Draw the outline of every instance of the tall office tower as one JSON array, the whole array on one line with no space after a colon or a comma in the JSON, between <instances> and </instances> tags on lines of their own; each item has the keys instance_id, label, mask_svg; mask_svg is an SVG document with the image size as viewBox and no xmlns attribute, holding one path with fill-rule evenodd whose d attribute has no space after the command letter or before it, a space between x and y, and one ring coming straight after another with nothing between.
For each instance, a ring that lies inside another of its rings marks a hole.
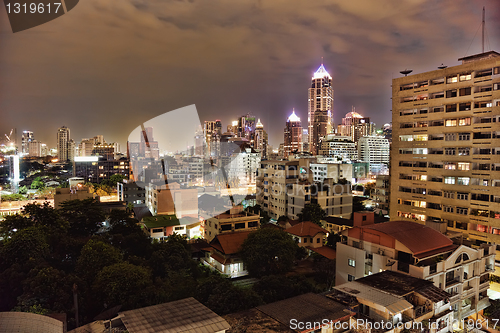
<instances>
[{"instance_id":1,"label":"tall office tower","mask_svg":"<svg viewBox=\"0 0 500 333\"><path fill-rule=\"evenodd\" d=\"M198 129L195 133L195 138L194 155L199 156L203 156L205 152L204 150L205 146L206 139L205 138L204 132L200 125Z\"/></svg>"},{"instance_id":2,"label":"tall office tower","mask_svg":"<svg viewBox=\"0 0 500 333\"><path fill-rule=\"evenodd\" d=\"M473 241L500 243L500 146L499 142L500 134L500 53L491 51L461 58L462 64L394 79L392 83L393 134L391 168L391 188L390 211L391 219L407 219L429 224L441 230L460 232Z\"/></svg>"},{"instance_id":3,"label":"tall office tower","mask_svg":"<svg viewBox=\"0 0 500 333\"><path fill-rule=\"evenodd\" d=\"M154 141L153 134L153 127L145 127L141 134L141 141L139 147L139 156L141 157L152 158L158 161L159 157L159 151L158 142Z\"/></svg>"},{"instance_id":4,"label":"tall office tower","mask_svg":"<svg viewBox=\"0 0 500 333\"><path fill-rule=\"evenodd\" d=\"M68 145L70 138L70 129L65 126L62 127L57 130L57 151L58 159L60 162L64 162L68 160L69 160L68 151Z\"/></svg>"},{"instance_id":5,"label":"tall office tower","mask_svg":"<svg viewBox=\"0 0 500 333\"><path fill-rule=\"evenodd\" d=\"M29 154L29 151L28 144L34 140L34 136L33 132L29 131L23 131L21 139L22 148L21 151L24 154Z\"/></svg>"},{"instance_id":6,"label":"tall office tower","mask_svg":"<svg viewBox=\"0 0 500 333\"><path fill-rule=\"evenodd\" d=\"M86 156L91 156L94 148L95 143L95 139L93 138L91 139L82 139L82 140L79 144L78 148L79 154L79 156L85 157Z\"/></svg>"},{"instance_id":7,"label":"tall office tower","mask_svg":"<svg viewBox=\"0 0 500 333\"><path fill-rule=\"evenodd\" d=\"M71 138L68 142L68 151L67 153L69 162L70 161L74 161L75 155L76 157L76 153L77 147L75 141L72 139Z\"/></svg>"},{"instance_id":8,"label":"tall office tower","mask_svg":"<svg viewBox=\"0 0 500 333\"><path fill-rule=\"evenodd\" d=\"M381 136L363 136L358 141L358 159L364 162L368 162L369 164L370 171L373 175L386 174L388 173L388 168L390 157L390 146L389 141L385 138Z\"/></svg>"},{"instance_id":9,"label":"tall office tower","mask_svg":"<svg viewBox=\"0 0 500 333\"><path fill-rule=\"evenodd\" d=\"M264 125L260 122L259 118L258 121L256 125L255 134L254 145L254 149L258 151L260 153L261 159L266 159L267 157L268 136L266 131L264 129Z\"/></svg>"},{"instance_id":10,"label":"tall office tower","mask_svg":"<svg viewBox=\"0 0 500 333\"><path fill-rule=\"evenodd\" d=\"M255 117L250 115L249 113L238 118L238 129L237 133L238 137L239 137L245 138L252 142L254 136L255 130Z\"/></svg>"},{"instance_id":11,"label":"tall office tower","mask_svg":"<svg viewBox=\"0 0 500 333\"><path fill-rule=\"evenodd\" d=\"M308 122L309 144L309 151L314 154L317 154L321 138L332 132L332 119L334 96L334 92L332 86L332 78L322 64L314 74L312 78L311 88L308 89Z\"/></svg>"},{"instance_id":12,"label":"tall office tower","mask_svg":"<svg viewBox=\"0 0 500 333\"><path fill-rule=\"evenodd\" d=\"M220 147L220 140L222 133L222 125L220 120L213 121L205 121L203 130L204 140L206 143L206 149L205 154L208 156L218 156Z\"/></svg>"},{"instance_id":13,"label":"tall office tower","mask_svg":"<svg viewBox=\"0 0 500 333\"><path fill-rule=\"evenodd\" d=\"M234 135L232 136L237 136L238 132L238 121L232 121L231 125L227 125L227 132L231 133Z\"/></svg>"},{"instance_id":14,"label":"tall office tower","mask_svg":"<svg viewBox=\"0 0 500 333\"><path fill-rule=\"evenodd\" d=\"M42 153L42 143L36 140L31 140L33 141L28 142L27 147L28 145L28 155L31 157L39 157L43 156Z\"/></svg>"},{"instance_id":15,"label":"tall office tower","mask_svg":"<svg viewBox=\"0 0 500 333\"><path fill-rule=\"evenodd\" d=\"M347 113L343 119L341 125L338 125L338 131L339 135L344 136L351 136L352 142L358 142L359 139L364 136L375 135L375 128L374 124L370 122L370 117L364 117L355 111L354 107L351 112Z\"/></svg>"},{"instance_id":16,"label":"tall office tower","mask_svg":"<svg viewBox=\"0 0 500 333\"><path fill-rule=\"evenodd\" d=\"M286 123L286 126L284 130L284 134L283 157L287 160L288 156L295 152L302 152L302 135L303 131L300 119L293 110L292 114L289 117Z\"/></svg>"}]
</instances>

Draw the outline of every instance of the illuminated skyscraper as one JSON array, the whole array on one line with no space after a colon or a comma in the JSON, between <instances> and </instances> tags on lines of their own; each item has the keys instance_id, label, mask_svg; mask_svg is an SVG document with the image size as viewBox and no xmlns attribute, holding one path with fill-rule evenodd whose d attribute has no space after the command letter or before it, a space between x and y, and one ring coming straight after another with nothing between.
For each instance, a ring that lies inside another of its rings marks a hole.
<instances>
[{"instance_id":1,"label":"illuminated skyscraper","mask_svg":"<svg viewBox=\"0 0 500 333\"><path fill-rule=\"evenodd\" d=\"M70 136L70 129L65 126L62 127L57 130L57 149L58 159L60 162L64 162L68 160L70 156L68 156Z\"/></svg>"},{"instance_id":2,"label":"illuminated skyscraper","mask_svg":"<svg viewBox=\"0 0 500 333\"><path fill-rule=\"evenodd\" d=\"M268 136L265 130L264 129L264 125L260 122L259 118L258 121L256 125L255 132L254 146L253 147L256 151L260 152L261 158L262 159L266 159L267 157L267 150Z\"/></svg>"},{"instance_id":3,"label":"illuminated skyscraper","mask_svg":"<svg viewBox=\"0 0 500 333\"><path fill-rule=\"evenodd\" d=\"M292 113L289 117L286 123L286 126L284 130L284 137L283 156L285 159L294 152L302 152L302 135L303 131L301 123L300 118L295 115L294 109Z\"/></svg>"},{"instance_id":4,"label":"illuminated skyscraper","mask_svg":"<svg viewBox=\"0 0 500 333\"><path fill-rule=\"evenodd\" d=\"M308 122L309 144L309 151L314 154L317 154L321 138L331 133L332 127L334 92L332 86L332 78L325 68L322 64L314 74L312 78L311 88L308 89Z\"/></svg>"},{"instance_id":5,"label":"illuminated skyscraper","mask_svg":"<svg viewBox=\"0 0 500 333\"><path fill-rule=\"evenodd\" d=\"M24 154L28 154L29 152L28 144L34 140L34 136L33 132L29 131L23 131L21 140L22 148L21 152Z\"/></svg>"}]
</instances>

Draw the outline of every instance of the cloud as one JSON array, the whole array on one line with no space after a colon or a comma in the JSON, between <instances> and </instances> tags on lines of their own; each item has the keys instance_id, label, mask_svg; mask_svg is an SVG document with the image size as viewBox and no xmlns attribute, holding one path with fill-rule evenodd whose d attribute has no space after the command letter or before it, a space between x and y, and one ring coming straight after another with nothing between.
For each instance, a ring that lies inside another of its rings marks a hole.
<instances>
[{"instance_id":1,"label":"cloud","mask_svg":"<svg viewBox=\"0 0 500 333\"><path fill-rule=\"evenodd\" d=\"M86 0L68 14L54 21L21 33L11 34L5 22L5 12L0 12L0 72L5 83L0 86L0 109L3 115L0 130L4 132L13 127L32 130L42 139L54 145L56 128L66 123L77 142L82 137L104 134L109 141L126 141L126 134L141 121L183 106L196 104L202 119L222 118L224 124L245 112L250 112L261 118L275 147L281 142L284 123L291 108L295 107L300 117L306 119L306 98L311 76L323 56L325 65L334 77L336 123L354 105L380 125L390 121L390 80L406 67L419 71L431 70L443 62L449 65L455 65L470 44L479 23L482 5L487 7L490 46L499 51L500 6L493 0L476 1L386 0L379 1L275 0L271 1L227 0L209 1L120 0L114 1ZM468 53L477 53L479 45L475 42ZM32 115L46 115L40 120Z\"/></svg>"}]
</instances>

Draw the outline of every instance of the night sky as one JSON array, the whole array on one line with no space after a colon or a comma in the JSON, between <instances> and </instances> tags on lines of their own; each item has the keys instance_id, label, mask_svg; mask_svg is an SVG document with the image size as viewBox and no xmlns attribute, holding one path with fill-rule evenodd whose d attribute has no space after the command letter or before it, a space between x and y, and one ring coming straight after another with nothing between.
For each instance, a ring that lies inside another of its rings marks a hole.
<instances>
[{"instance_id":1,"label":"night sky","mask_svg":"<svg viewBox=\"0 0 500 333\"><path fill-rule=\"evenodd\" d=\"M241 0L201 1L82 0L72 11L53 21L32 29L12 34L3 3L0 10L0 132L2 136L15 126L19 136L24 129L34 131L36 139L55 147L56 128L67 125L75 142L102 133L108 142L119 141L123 148L130 132L142 123L165 112L196 103L201 120L222 119L224 130L228 122L247 112L260 118L275 148L283 139L282 134L286 119L294 107L306 128L307 94L312 74L320 65L322 56L326 68L333 77L334 97L334 120L337 125L353 105L360 114L370 117L380 127L391 120L391 78L400 76L399 71L409 68L417 73L436 69L441 63L449 66L458 65L457 58L481 52L481 10L486 5L487 50L500 51L500 0L407 0L326 1L282 0L252 1Z\"/></svg>"}]
</instances>

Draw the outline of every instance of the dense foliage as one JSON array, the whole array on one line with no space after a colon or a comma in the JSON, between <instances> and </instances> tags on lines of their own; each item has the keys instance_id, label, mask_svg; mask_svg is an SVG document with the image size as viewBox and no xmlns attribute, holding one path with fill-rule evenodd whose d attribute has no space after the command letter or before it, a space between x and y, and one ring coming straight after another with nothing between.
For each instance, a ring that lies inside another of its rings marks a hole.
<instances>
[{"instance_id":1,"label":"dense foliage","mask_svg":"<svg viewBox=\"0 0 500 333\"><path fill-rule=\"evenodd\" d=\"M273 229L263 229L251 234L245 244L244 254L250 271L257 276L274 274L251 287L237 287L228 279L191 259L191 250L185 238L177 235L172 236L165 242L153 242L129 215L129 211L112 211L107 217L93 199L66 201L59 210L47 205L27 204L19 215L8 216L0 225L0 268L0 311L23 311L44 314L54 312L63 312L67 314L69 330L75 326L73 300L74 289L78 297L80 323L90 322L100 313L117 305L122 305L122 310L132 309L190 297L194 297L220 315L244 310L265 303L315 290L304 278L296 277L290 279L275 275L291 270L294 259L303 254L293 239L285 232ZM104 230L101 223L106 219L110 227Z\"/></svg>"},{"instance_id":2,"label":"dense foliage","mask_svg":"<svg viewBox=\"0 0 500 333\"><path fill-rule=\"evenodd\" d=\"M301 213L297 214L299 221L309 221L314 223L320 226L322 226L321 221L323 219L327 216L326 211L322 209L321 205L320 205L316 203L309 203L311 204L306 204L302 210Z\"/></svg>"}]
</instances>

